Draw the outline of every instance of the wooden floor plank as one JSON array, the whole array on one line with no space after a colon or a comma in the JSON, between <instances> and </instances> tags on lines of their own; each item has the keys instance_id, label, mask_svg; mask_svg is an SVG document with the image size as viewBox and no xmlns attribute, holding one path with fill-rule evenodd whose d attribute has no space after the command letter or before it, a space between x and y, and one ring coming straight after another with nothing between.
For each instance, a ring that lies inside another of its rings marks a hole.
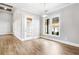
<instances>
[{"instance_id":1,"label":"wooden floor plank","mask_svg":"<svg viewBox=\"0 0 79 59\"><path fill-rule=\"evenodd\" d=\"M56 42L43 39L42 38L29 40L27 41L28 40L24 41L21 41L14 36L12 35L2 35L4 36L0 36L0 55L79 55L79 48L77 47L75 47L61 43Z\"/></svg>"}]
</instances>

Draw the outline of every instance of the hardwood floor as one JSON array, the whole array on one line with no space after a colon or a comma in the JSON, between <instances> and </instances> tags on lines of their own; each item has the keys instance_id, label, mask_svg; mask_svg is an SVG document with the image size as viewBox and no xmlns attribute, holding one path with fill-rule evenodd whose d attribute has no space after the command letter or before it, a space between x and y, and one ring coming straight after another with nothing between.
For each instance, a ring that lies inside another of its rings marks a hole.
<instances>
[{"instance_id":1,"label":"hardwood floor","mask_svg":"<svg viewBox=\"0 0 79 59\"><path fill-rule=\"evenodd\" d=\"M25 41L21 41L12 35L3 35L5 36L0 36L0 55L79 55L79 48L77 47L75 47L67 45L53 41L46 40L41 38L40 39L36 39Z\"/></svg>"}]
</instances>

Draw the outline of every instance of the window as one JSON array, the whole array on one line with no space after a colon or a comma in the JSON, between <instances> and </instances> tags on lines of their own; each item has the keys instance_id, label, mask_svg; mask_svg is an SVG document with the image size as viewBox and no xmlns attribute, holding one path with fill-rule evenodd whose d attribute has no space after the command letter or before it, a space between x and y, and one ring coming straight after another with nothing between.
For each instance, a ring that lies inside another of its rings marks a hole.
<instances>
[{"instance_id":1,"label":"window","mask_svg":"<svg viewBox=\"0 0 79 59\"><path fill-rule=\"evenodd\" d=\"M52 20L52 35L57 35L58 37L59 33L59 17L54 17Z\"/></svg>"},{"instance_id":2,"label":"window","mask_svg":"<svg viewBox=\"0 0 79 59\"><path fill-rule=\"evenodd\" d=\"M44 19L44 26L43 24L44 28L43 26L44 30L44 32L43 30L44 34L50 35L59 36L60 32L59 34L60 29L58 28L60 28L59 23L59 16L55 16L57 17L52 17L52 19Z\"/></svg>"}]
</instances>

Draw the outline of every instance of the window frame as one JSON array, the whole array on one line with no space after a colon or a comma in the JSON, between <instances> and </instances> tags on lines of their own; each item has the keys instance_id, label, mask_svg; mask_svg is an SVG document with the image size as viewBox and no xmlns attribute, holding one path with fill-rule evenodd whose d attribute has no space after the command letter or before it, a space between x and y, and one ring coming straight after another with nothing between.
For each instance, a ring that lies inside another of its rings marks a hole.
<instances>
[{"instance_id":1,"label":"window frame","mask_svg":"<svg viewBox=\"0 0 79 59\"><path fill-rule=\"evenodd\" d=\"M53 15L48 18L49 19L49 29L51 29L51 33L48 34L46 34L44 30L45 30L45 23L44 23L46 19L45 18L43 18L43 35L47 35L47 36L60 37L60 14ZM52 26L51 25L52 25L52 19L56 17L59 17L59 35L53 35L51 34L52 33ZM50 30L49 31L50 31Z\"/></svg>"}]
</instances>

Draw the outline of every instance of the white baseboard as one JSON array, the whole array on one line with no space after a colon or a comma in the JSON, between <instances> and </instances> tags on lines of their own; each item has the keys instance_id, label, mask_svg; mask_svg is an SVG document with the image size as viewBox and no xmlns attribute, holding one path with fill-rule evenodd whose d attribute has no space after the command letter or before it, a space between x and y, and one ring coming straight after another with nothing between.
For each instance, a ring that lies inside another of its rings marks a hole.
<instances>
[{"instance_id":1,"label":"white baseboard","mask_svg":"<svg viewBox=\"0 0 79 59\"><path fill-rule=\"evenodd\" d=\"M28 37L24 39L27 40L38 39L40 37L37 36L35 37Z\"/></svg>"},{"instance_id":2,"label":"white baseboard","mask_svg":"<svg viewBox=\"0 0 79 59\"><path fill-rule=\"evenodd\" d=\"M38 36L34 37L30 37L26 38L25 39L20 37L15 34L13 35L18 38L18 39L22 41L29 40L40 38Z\"/></svg>"},{"instance_id":3,"label":"white baseboard","mask_svg":"<svg viewBox=\"0 0 79 59\"><path fill-rule=\"evenodd\" d=\"M0 35L5 35L12 34L14 33L0 33Z\"/></svg>"},{"instance_id":4,"label":"white baseboard","mask_svg":"<svg viewBox=\"0 0 79 59\"><path fill-rule=\"evenodd\" d=\"M42 36L41 37L41 38L48 39L48 40L52 40L63 43L69 45L77 47L79 47L79 44L74 43L66 41L60 40L49 38Z\"/></svg>"},{"instance_id":5,"label":"white baseboard","mask_svg":"<svg viewBox=\"0 0 79 59\"><path fill-rule=\"evenodd\" d=\"M24 41L24 39L23 39L17 35L15 34L13 34L15 37L22 41Z\"/></svg>"},{"instance_id":6,"label":"white baseboard","mask_svg":"<svg viewBox=\"0 0 79 59\"><path fill-rule=\"evenodd\" d=\"M24 41L24 39L18 36L16 36L19 40Z\"/></svg>"}]
</instances>

